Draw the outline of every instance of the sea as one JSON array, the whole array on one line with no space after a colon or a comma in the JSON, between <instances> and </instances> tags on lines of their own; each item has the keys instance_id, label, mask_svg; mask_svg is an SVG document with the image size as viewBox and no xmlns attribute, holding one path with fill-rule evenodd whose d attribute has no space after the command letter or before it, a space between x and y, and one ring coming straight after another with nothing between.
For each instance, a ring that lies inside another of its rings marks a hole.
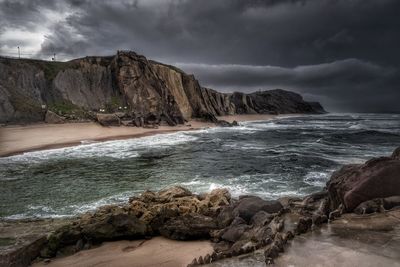
<instances>
[{"instance_id":1,"label":"sea","mask_svg":"<svg viewBox=\"0 0 400 267\"><path fill-rule=\"evenodd\" d=\"M396 147L400 146L400 114L332 114L314 115L283 116L272 120L262 121L240 122L239 126L226 128L219 127L157 135L132 139L102 142L83 141L79 146L24 153L20 155L0 158L0 218L9 219L60 217L73 216L109 204L125 203L131 196L139 194L145 190L158 190L174 185L184 186L196 193L208 192L216 188L226 187L234 197L246 194L256 195L266 199L275 199L286 196L304 196L311 193L323 190L332 173L346 164L360 164L373 157L389 156Z\"/></svg>"}]
</instances>

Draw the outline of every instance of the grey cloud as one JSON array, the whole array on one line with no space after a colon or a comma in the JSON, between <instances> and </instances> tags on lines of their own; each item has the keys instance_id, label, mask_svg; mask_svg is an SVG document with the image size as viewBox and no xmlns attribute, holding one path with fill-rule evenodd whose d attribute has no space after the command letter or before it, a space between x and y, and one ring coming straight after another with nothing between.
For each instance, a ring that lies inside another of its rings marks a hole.
<instances>
[{"instance_id":1,"label":"grey cloud","mask_svg":"<svg viewBox=\"0 0 400 267\"><path fill-rule=\"evenodd\" d=\"M51 1L41 0L23 1L0 0L0 34L8 29L22 29L33 31L37 25L45 24L49 32L36 55L45 59L48 54L57 53L60 60L89 55L112 55L118 50L133 50L150 58L167 63L180 62L197 66L193 72L206 84L227 90L245 90L279 86L300 91L309 97L326 101L332 109L372 110L374 93L379 99L376 110L388 110L383 103L386 97L391 104L393 98L398 96L399 79L394 77L400 68L400 34L400 21L398 17L400 10L400 1L396 0L199 0L79 0ZM65 18L48 22L44 13L53 10L59 14L68 14ZM15 40L0 41L0 46L15 47ZM199 67L201 62L215 73L206 72ZM367 92L360 103L358 96L362 90ZM339 101L340 97L349 95L345 100ZM234 66L221 68L211 65Z\"/></svg>"},{"instance_id":2,"label":"grey cloud","mask_svg":"<svg viewBox=\"0 0 400 267\"><path fill-rule=\"evenodd\" d=\"M354 57L393 65L400 60L399 55L392 52L400 45L400 38L397 33L399 28L396 12L400 10L400 2L395 0L384 0L378 1L362 0L256 1L231 1L225 0L211 1L158 1L82 1L77 5L69 4L76 12L65 22L71 30L84 35L87 49L73 55L85 55L90 51L101 51L105 53L119 49L132 49L154 58L170 61L236 64L247 64L291 66L302 64L313 64ZM65 33L54 30L42 46L44 52L57 47L61 51L76 44L72 41L71 43L60 42L60 35Z\"/></svg>"}]
</instances>

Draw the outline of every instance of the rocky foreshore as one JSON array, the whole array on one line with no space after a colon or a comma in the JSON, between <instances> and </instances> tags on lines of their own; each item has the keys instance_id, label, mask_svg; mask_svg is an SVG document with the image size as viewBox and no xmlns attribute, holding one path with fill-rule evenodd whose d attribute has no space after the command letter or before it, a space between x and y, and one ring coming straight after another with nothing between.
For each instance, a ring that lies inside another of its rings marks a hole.
<instances>
[{"instance_id":1,"label":"rocky foreshore","mask_svg":"<svg viewBox=\"0 0 400 267\"><path fill-rule=\"evenodd\" d=\"M214 252L194 259L188 266L193 266L211 263L245 254L257 253L266 264L273 264L277 257L283 253L291 240L302 234L318 229L325 224L334 225L342 220L341 226L360 229L372 229L377 233L397 229L400 221L400 147L394 151L392 156L369 160L365 164L345 166L333 174L325 190L302 198L287 197L276 200L265 200L255 196L242 196L233 199L227 189L217 189L205 194L195 194L180 186L176 186L157 192L147 191L136 197L132 197L126 205L106 206L76 218L65 220L5 221L1 222L0 239L1 243L0 266L28 266L32 261L44 260L48 261L55 257L64 256L95 247L105 241L143 239L147 239L160 235L169 239L180 240L212 240ZM371 213L378 214L383 216L371 216Z\"/></svg>"}]
</instances>

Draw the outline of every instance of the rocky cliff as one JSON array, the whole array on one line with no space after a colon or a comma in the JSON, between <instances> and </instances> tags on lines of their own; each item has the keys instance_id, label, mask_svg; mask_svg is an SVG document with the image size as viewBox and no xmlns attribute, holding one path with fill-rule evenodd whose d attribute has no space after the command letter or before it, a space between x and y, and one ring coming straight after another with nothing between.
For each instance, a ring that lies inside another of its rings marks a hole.
<instances>
[{"instance_id":1,"label":"rocky cliff","mask_svg":"<svg viewBox=\"0 0 400 267\"><path fill-rule=\"evenodd\" d=\"M226 94L202 87L193 75L189 75L175 67L148 60L144 57L133 52L119 52L116 56L106 57L88 57L65 62L49 62L36 60L0 58L0 123L11 123L44 121L47 109L72 120L83 119L94 119L97 112L111 113L116 112L122 112L124 116L132 120L136 126L165 123L171 125L180 124L192 118L197 118L216 122L215 116L225 115L255 113L321 113L325 110L317 103L305 102L299 94L281 90L264 91L250 94L238 93Z\"/></svg>"}]
</instances>

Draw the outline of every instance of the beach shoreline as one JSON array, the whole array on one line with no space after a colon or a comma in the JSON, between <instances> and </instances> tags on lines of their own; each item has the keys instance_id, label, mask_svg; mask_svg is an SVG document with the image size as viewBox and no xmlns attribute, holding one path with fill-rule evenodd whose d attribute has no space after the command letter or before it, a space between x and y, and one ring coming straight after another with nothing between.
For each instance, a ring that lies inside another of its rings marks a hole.
<instances>
[{"instance_id":1,"label":"beach shoreline","mask_svg":"<svg viewBox=\"0 0 400 267\"><path fill-rule=\"evenodd\" d=\"M206 128L216 127L216 124L209 122L204 122L196 120L192 120L183 125L173 126L161 126L157 128L145 128L124 126L114 127L104 127L94 122L53 124L40 123L36 124L24 125L6 126L0 128L0 157L6 157L36 151L74 146L82 144L86 142L100 142L129 139L183 131L191 131ZM257 121L270 120L279 117L279 115L257 114L249 115L232 115L217 117L220 120L225 120L231 123L234 121L240 122L249 121ZM286 114L282 116L293 116L293 114Z\"/></svg>"},{"instance_id":2,"label":"beach shoreline","mask_svg":"<svg viewBox=\"0 0 400 267\"><path fill-rule=\"evenodd\" d=\"M80 267L93 266L138 266L145 267L156 266L173 267L180 266L185 267L192 262L193 258L203 257L213 252L213 247L211 241L207 240L180 241L168 239L160 236L156 236L148 240L125 240L106 242L95 248L87 250L83 250L71 255L54 259L49 263L41 261L32 264L33 267L47 266L51 267L74 266Z\"/></svg>"}]
</instances>

